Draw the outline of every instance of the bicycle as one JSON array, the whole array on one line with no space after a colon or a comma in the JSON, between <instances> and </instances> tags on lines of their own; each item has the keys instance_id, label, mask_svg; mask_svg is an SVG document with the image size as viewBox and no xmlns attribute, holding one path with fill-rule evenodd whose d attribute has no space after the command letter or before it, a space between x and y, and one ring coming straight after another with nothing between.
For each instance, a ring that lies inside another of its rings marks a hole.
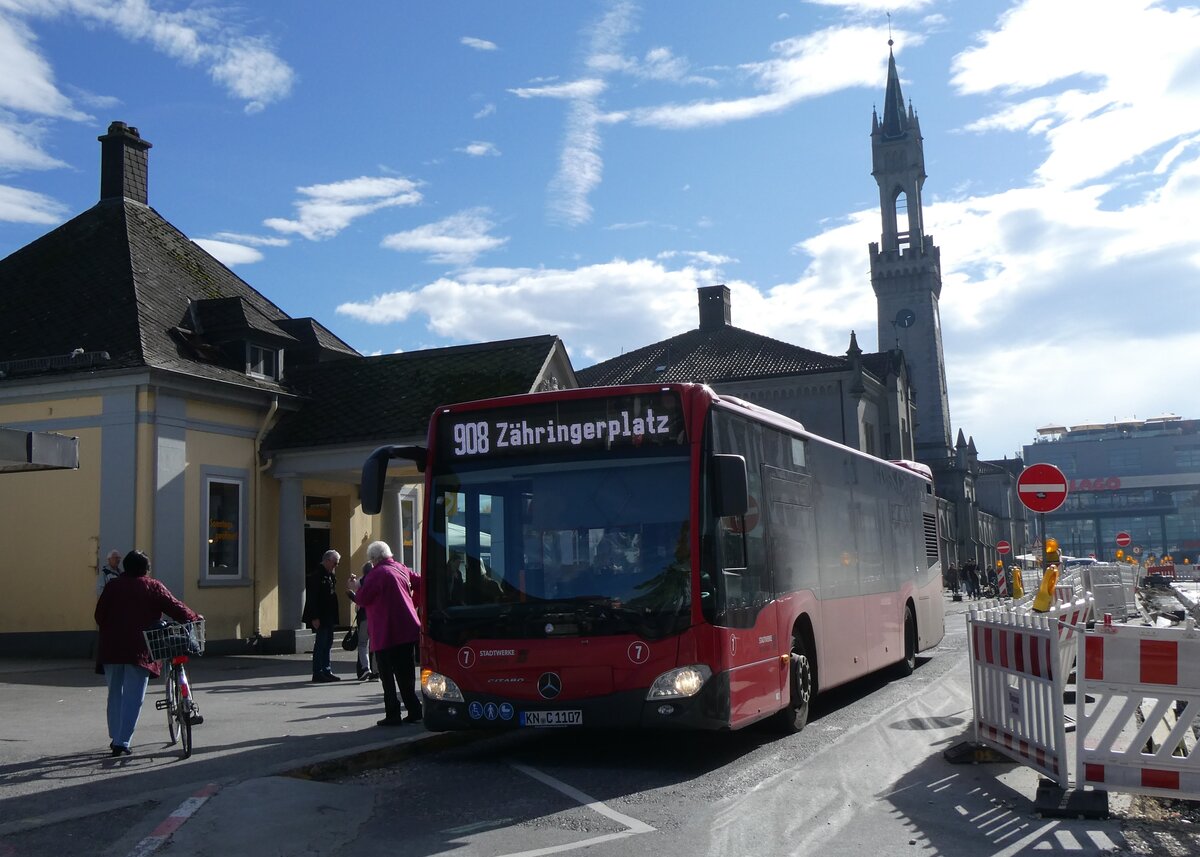
<instances>
[{"instance_id":1,"label":"bicycle","mask_svg":"<svg viewBox=\"0 0 1200 857\"><path fill-rule=\"evenodd\" d=\"M171 745L181 740L184 759L190 757L192 750L192 724L202 722L198 706L193 699L185 668L190 656L197 656L203 653L205 642L205 620L202 618L193 622L181 623L165 623L143 633L152 658L163 662L163 673L166 697L155 701L156 710L165 710Z\"/></svg>"}]
</instances>

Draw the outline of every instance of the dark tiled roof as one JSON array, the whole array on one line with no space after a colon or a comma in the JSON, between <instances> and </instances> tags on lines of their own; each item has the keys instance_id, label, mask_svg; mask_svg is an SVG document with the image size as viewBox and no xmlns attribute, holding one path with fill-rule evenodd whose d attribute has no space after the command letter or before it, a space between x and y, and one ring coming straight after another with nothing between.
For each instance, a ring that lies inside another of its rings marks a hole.
<instances>
[{"instance_id":1,"label":"dark tiled roof","mask_svg":"<svg viewBox=\"0 0 1200 857\"><path fill-rule=\"evenodd\" d=\"M890 351L862 354L862 363L864 368L877 378L884 379L891 375L899 372L903 362L903 353L899 350L890 350Z\"/></svg>"},{"instance_id":2,"label":"dark tiled roof","mask_svg":"<svg viewBox=\"0 0 1200 857\"><path fill-rule=\"evenodd\" d=\"M490 397L529 393L559 341L556 336L546 335L519 339L328 362L300 367L288 371L288 380L306 399L296 411L285 413L265 439L264 448L271 451L348 443L397 441L425 435L430 415L437 406Z\"/></svg>"},{"instance_id":3,"label":"dark tiled roof","mask_svg":"<svg viewBox=\"0 0 1200 857\"><path fill-rule=\"evenodd\" d=\"M696 381L708 383L848 369L847 358L823 354L731 326L693 330L577 371L578 382L584 386L601 386L617 384Z\"/></svg>"},{"instance_id":4,"label":"dark tiled roof","mask_svg":"<svg viewBox=\"0 0 1200 857\"><path fill-rule=\"evenodd\" d=\"M301 318L276 319L275 324L298 341L307 349L320 352L326 359L340 357L359 356L359 352L347 344L312 317Z\"/></svg>"},{"instance_id":5,"label":"dark tiled roof","mask_svg":"<svg viewBox=\"0 0 1200 857\"><path fill-rule=\"evenodd\" d=\"M284 312L181 233L151 208L129 200L111 199L102 202L0 261L0 360L65 355L80 347L86 352L108 352L111 359L90 371L148 366L274 391L284 391L278 383L248 377L233 360L222 366L200 359L175 329L182 324L189 327L188 308L192 300L235 298L255 324L288 318ZM47 368L46 372L70 370Z\"/></svg>"},{"instance_id":6,"label":"dark tiled roof","mask_svg":"<svg viewBox=\"0 0 1200 857\"><path fill-rule=\"evenodd\" d=\"M190 306L189 314L194 321L196 331L212 341L243 340L254 337L282 344L296 343L295 338L288 334L275 323L249 304L243 297L237 297L194 300Z\"/></svg>"}]
</instances>

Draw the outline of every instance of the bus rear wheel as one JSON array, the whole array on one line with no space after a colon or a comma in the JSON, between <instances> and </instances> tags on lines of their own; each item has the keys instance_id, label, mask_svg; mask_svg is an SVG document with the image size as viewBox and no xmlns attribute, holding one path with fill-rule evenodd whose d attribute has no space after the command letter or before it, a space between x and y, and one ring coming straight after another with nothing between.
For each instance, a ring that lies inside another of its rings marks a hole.
<instances>
[{"instance_id":1,"label":"bus rear wheel","mask_svg":"<svg viewBox=\"0 0 1200 857\"><path fill-rule=\"evenodd\" d=\"M799 733L808 722L813 691L813 667L804 638L797 636L793 638L789 661L790 679L790 697L788 705L776 715L780 728L787 734Z\"/></svg>"}]
</instances>

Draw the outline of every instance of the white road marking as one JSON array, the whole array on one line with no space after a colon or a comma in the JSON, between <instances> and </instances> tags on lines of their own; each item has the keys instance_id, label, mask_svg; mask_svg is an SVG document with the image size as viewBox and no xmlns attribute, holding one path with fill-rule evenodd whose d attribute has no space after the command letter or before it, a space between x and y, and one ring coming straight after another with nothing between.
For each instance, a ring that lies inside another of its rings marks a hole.
<instances>
[{"instance_id":1,"label":"white road marking","mask_svg":"<svg viewBox=\"0 0 1200 857\"><path fill-rule=\"evenodd\" d=\"M587 808L616 822L625 826L626 830L602 835L572 843L562 845L511 853L499 857L540 857L544 855L561 853L586 847L604 842L618 840L636 835L656 831L653 827L637 819L619 812L579 790L547 774L525 765L513 764L513 768L575 800Z\"/></svg>"}]
</instances>

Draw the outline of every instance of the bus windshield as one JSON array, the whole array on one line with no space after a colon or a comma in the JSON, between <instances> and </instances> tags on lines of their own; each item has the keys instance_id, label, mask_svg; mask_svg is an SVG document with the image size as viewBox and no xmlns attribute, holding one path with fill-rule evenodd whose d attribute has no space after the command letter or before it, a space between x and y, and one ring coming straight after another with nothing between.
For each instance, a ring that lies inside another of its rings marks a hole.
<instances>
[{"instance_id":1,"label":"bus windshield","mask_svg":"<svg viewBox=\"0 0 1200 857\"><path fill-rule=\"evenodd\" d=\"M455 644L478 638L503 639L632 634L658 639L683 630L690 623L689 472L686 446L669 451L546 462L545 458L507 458L495 466L473 463L454 466L433 475L426 579L429 634L437 641Z\"/></svg>"}]
</instances>

